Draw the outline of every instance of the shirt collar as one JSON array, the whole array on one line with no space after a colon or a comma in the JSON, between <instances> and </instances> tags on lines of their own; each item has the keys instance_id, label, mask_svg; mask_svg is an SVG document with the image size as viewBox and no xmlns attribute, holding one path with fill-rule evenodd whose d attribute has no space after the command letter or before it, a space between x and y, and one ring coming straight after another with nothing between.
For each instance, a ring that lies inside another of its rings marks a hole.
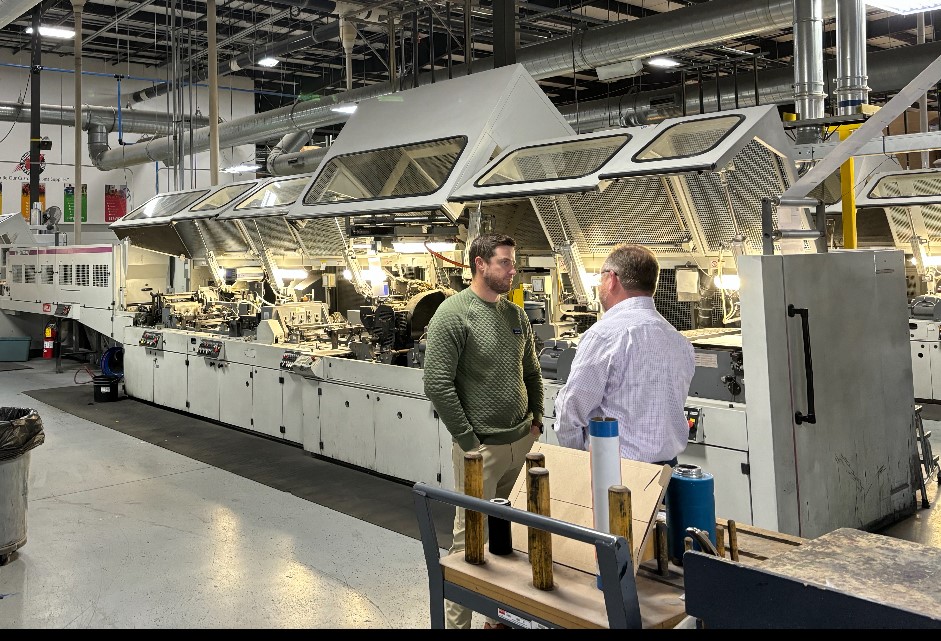
<instances>
[{"instance_id":1,"label":"shirt collar","mask_svg":"<svg viewBox=\"0 0 941 641\"><path fill-rule=\"evenodd\" d=\"M615 311L625 311L637 309L644 309L655 310L656 308L652 297L648 296L635 296L619 302L606 311L609 314Z\"/></svg>"}]
</instances>

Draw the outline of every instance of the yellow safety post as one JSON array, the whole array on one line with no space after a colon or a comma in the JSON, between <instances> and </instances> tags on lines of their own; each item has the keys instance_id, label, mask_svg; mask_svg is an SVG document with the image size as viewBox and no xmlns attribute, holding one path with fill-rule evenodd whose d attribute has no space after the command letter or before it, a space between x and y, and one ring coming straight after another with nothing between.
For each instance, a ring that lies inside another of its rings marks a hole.
<instances>
[{"instance_id":1,"label":"yellow safety post","mask_svg":"<svg viewBox=\"0 0 941 641\"><path fill-rule=\"evenodd\" d=\"M848 249L857 249L857 226L855 188L855 176L854 161L851 156L840 168L843 239L843 248ZM845 140L850 134L860 126L859 124L851 124L847 125L841 125L836 128L841 141Z\"/></svg>"}]
</instances>

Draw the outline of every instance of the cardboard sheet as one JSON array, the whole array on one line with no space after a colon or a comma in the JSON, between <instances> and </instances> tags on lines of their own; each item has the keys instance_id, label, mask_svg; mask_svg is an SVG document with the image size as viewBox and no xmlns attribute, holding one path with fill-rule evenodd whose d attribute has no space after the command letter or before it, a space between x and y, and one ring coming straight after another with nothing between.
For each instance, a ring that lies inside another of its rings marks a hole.
<instances>
[{"instance_id":1,"label":"cardboard sheet","mask_svg":"<svg viewBox=\"0 0 941 641\"><path fill-rule=\"evenodd\" d=\"M536 443L530 451L542 453L545 457L545 466L549 473L550 501L550 517L593 529L590 457L588 452L545 443ZM658 465L621 459L622 484L631 490L633 553L635 575L641 561L641 555L653 530L657 513L673 471L668 465ZM554 562L590 573L597 572L594 547L588 544L552 535L552 554ZM512 507L527 510L526 471L524 466L510 495ZM511 529L513 548L524 553L528 551L528 527L513 522Z\"/></svg>"}]
</instances>

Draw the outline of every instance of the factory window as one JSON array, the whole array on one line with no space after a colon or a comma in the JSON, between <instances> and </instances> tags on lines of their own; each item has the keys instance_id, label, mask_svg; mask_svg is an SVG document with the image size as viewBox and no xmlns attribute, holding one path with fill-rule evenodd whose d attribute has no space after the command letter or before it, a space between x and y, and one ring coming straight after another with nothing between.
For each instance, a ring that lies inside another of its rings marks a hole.
<instances>
[{"instance_id":1,"label":"factory window","mask_svg":"<svg viewBox=\"0 0 941 641\"><path fill-rule=\"evenodd\" d=\"M68 264L60 265L60 285L73 285L73 266Z\"/></svg>"},{"instance_id":2,"label":"factory window","mask_svg":"<svg viewBox=\"0 0 941 641\"><path fill-rule=\"evenodd\" d=\"M23 265L13 265L13 283L23 283Z\"/></svg>"},{"instance_id":3,"label":"factory window","mask_svg":"<svg viewBox=\"0 0 941 641\"><path fill-rule=\"evenodd\" d=\"M262 188L256 191L244 200L234 207L237 210L254 209L267 207L286 206L294 203L310 180L310 176L304 176L277 180L268 183Z\"/></svg>"},{"instance_id":4,"label":"factory window","mask_svg":"<svg viewBox=\"0 0 941 641\"><path fill-rule=\"evenodd\" d=\"M36 284L36 267L32 265L26 265L25 268L25 275L24 279L25 283L30 284Z\"/></svg>"},{"instance_id":5,"label":"factory window","mask_svg":"<svg viewBox=\"0 0 941 641\"><path fill-rule=\"evenodd\" d=\"M567 142L525 147L512 151L492 169L475 183L476 187L584 177L597 171L632 138L628 135L615 135Z\"/></svg>"},{"instance_id":6,"label":"factory window","mask_svg":"<svg viewBox=\"0 0 941 641\"><path fill-rule=\"evenodd\" d=\"M41 284L46 285L52 285L54 281L54 265L43 265L41 271L40 276Z\"/></svg>"},{"instance_id":7,"label":"factory window","mask_svg":"<svg viewBox=\"0 0 941 641\"><path fill-rule=\"evenodd\" d=\"M633 161L640 162L690 157L702 154L714 148L745 120L744 116L732 115L699 119L678 123L668 127L633 157Z\"/></svg>"},{"instance_id":8,"label":"factory window","mask_svg":"<svg viewBox=\"0 0 941 641\"><path fill-rule=\"evenodd\" d=\"M89 286L89 266L84 264L80 265L76 265L76 271L75 284L76 286L85 287Z\"/></svg>"},{"instance_id":9,"label":"factory window","mask_svg":"<svg viewBox=\"0 0 941 641\"><path fill-rule=\"evenodd\" d=\"M95 287L109 287L109 265L93 265L92 285Z\"/></svg>"},{"instance_id":10,"label":"factory window","mask_svg":"<svg viewBox=\"0 0 941 641\"><path fill-rule=\"evenodd\" d=\"M427 196L437 191L449 177L467 143L466 135L336 156L327 161L303 199L305 205L314 205L345 201L349 202L413 196Z\"/></svg>"},{"instance_id":11,"label":"factory window","mask_svg":"<svg viewBox=\"0 0 941 641\"><path fill-rule=\"evenodd\" d=\"M243 183L228 185L216 191L194 205L188 210L193 212L204 211L208 211L218 209L230 203L258 185L260 181Z\"/></svg>"},{"instance_id":12,"label":"factory window","mask_svg":"<svg viewBox=\"0 0 941 641\"><path fill-rule=\"evenodd\" d=\"M123 221L163 218L180 212L208 193L208 189L189 192L175 193L155 196L123 217Z\"/></svg>"}]
</instances>

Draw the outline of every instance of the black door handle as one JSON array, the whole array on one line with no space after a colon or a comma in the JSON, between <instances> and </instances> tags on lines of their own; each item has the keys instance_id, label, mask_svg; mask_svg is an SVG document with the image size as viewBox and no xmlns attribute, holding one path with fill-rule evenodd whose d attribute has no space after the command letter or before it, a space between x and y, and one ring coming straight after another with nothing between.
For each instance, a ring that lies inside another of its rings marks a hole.
<instances>
[{"instance_id":1,"label":"black door handle","mask_svg":"<svg viewBox=\"0 0 941 641\"><path fill-rule=\"evenodd\" d=\"M797 308L792 304L788 304L788 316L793 317L798 314L801 318L802 326L802 336L804 351L804 361L807 391L808 412L806 415L799 411L795 412L795 420L798 425L805 423L816 424L814 396L813 372L811 346L809 324L809 311L805 308Z\"/></svg>"}]
</instances>

